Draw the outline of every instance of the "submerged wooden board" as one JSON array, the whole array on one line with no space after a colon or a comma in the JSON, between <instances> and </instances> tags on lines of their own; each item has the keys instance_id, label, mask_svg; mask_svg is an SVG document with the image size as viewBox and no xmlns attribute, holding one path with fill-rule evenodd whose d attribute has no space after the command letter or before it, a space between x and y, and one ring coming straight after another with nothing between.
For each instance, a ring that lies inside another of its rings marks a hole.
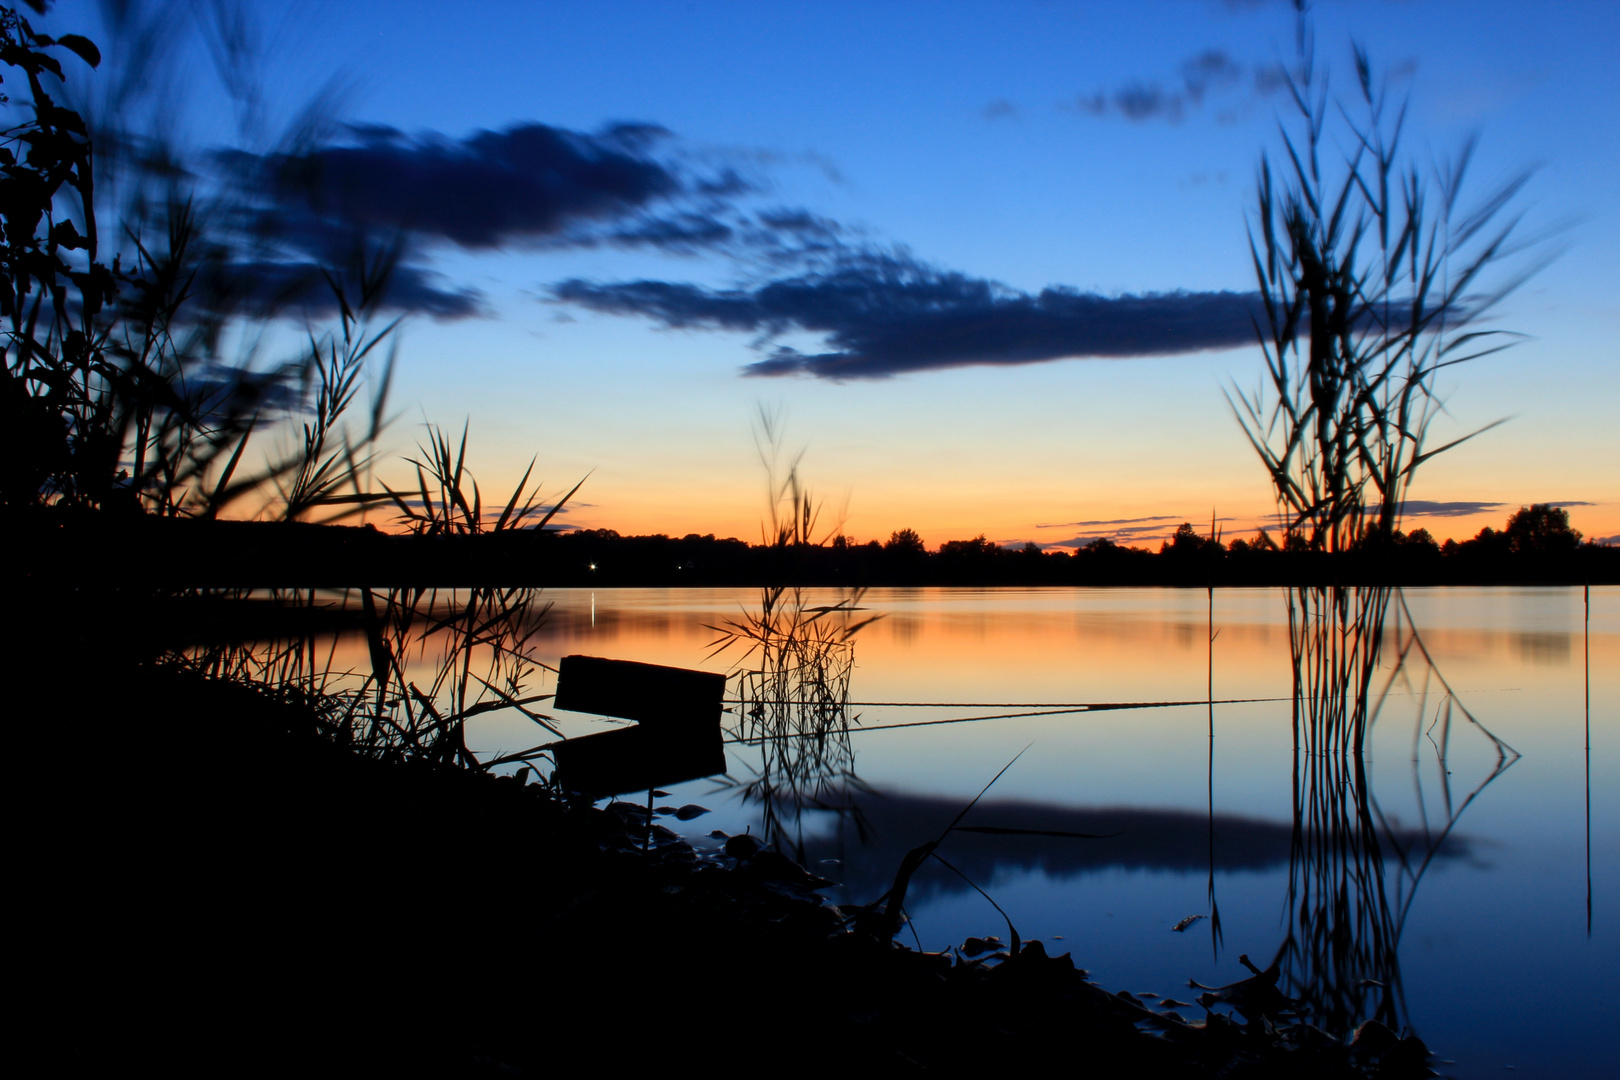
<instances>
[{"instance_id":1,"label":"submerged wooden board","mask_svg":"<svg viewBox=\"0 0 1620 1080\"><path fill-rule=\"evenodd\" d=\"M676 784L726 771L726 760L720 725L726 677L716 673L573 654L561 659L554 708L637 721L636 726L566 740L552 746L559 781L565 789L595 796L613 795Z\"/></svg>"},{"instance_id":2,"label":"submerged wooden board","mask_svg":"<svg viewBox=\"0 0 1620 1080\"><path fill-rule=\"evenodd\" d=\"M688 669L572 654L561 659L554 708L632 720L656 728L705 728L719 723L725 689L725 675Z\"/></svg>"}]
</instances>

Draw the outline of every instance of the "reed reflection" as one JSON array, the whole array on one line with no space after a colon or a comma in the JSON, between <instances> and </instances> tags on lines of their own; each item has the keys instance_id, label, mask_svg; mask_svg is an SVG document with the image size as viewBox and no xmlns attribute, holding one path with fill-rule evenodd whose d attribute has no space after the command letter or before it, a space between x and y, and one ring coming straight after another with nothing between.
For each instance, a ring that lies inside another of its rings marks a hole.
<instances>
[{"instance_id":1,"label":"reed reflection","mask_svg":"<svg viewBox=\"0 0 1620 1080\"><path fill-rule=\"evenodd\" d=\"M791 847L801 862L806 861L805 814L809 811L830 811L860 820L854 796L865 789L855 772L850 732L860 719L850 713L849 679L854 665L854 637L879 616L863 616L860 590L829 604L810 604L803 590L777 587L762 590L759 610L718 625L711 655L741 648L733 722L727 737L758 753L758 765L744 757L747 778L722 777L721 784L760 808L765 843Z\"/></svg>"},{"instance_id":2,"label":"reed reflection","mask_svg":"<svg viewBox=\"0 0 1620 1080\"><path fill-rule=\"evenodd\" d=\"M1300 588L1288 594L1293 677L1294 799L1285 938L1272 962L1301 1015L1329 1032L1345 1033L1371 1019L1397 1030L1409 1024L1398 951L1404 925L1421 881L1471 802L1519 756L1479 722L1457 697L1428 652L1398 591L1381 588ZM1374 792L1368 741L1373 726L1397 695L1414 702L1412 767L1418 826L1398 829ZM1451 764L1453 741L1464 728L1487 741L1495 761L1460 799L1454 793ZM1431 814L1422 780L1424 742L1438 774L1439 809Z\"/></svg>"},{"instance_id":3,"label":"reed reflection","mask_svg":"<svg viewBox=\"0 0 1620 1080\"><path fill-rule=\"evenodd\" d=\"M534 708L552 695L535 692L544 666L537 660L535 638L549 608L534 588L394 589L348 589L335 593L307 590L222 594L212 599L233 614L228 632L177 645L170 659L207 675L257 685L273 695L295 697L318 716L322 734L344 748L378 759L443 762L481 770L538 766L548 757L543 746L481 757L467 746L466 724L476 718L503 711L526 717L552 738L562 735L549 717ZM353 648L356 637L363 639L363 650Z\"/></svg>"},{"instance_id":4,"label":"reed reflection","mask_svg":"<svg viewBox=\"0 0 1620 1080\"><path fill-rule=\"evenodd\" d=\"M1207 590L1207 670L1206 687L1208 718L1208 748L1206 776L1207 822L1208 843L1207 862L1207 896L1211 937L1212 957L1218 959L1223 940L1222 923L1216 892L1216 820L1214 808L1215 704L1213 693L1214 669L1214 644L1219 632L1214 628L1214 589L1211 585Z\"/></svg>"}]
</instances>

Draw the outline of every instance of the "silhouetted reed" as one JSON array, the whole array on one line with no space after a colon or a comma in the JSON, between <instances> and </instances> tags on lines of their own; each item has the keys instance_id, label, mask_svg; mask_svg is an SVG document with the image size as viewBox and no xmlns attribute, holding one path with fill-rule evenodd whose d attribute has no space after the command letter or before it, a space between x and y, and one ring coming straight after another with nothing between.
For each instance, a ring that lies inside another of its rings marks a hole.
<instances>
[{"instance_id":1,"label":"silhouetted reed","mask_svg":"<svg viewBox=\"0 0 1620 1080\"><path fill-rule=\"evenodd\" d=\"M459 442L453 449L447 432L434 425L429 425L427 446L418 446L420 457L406 459L415 469L418 485L415 498L382 485L399 512L401 523L416 536L468 535L524 529L543 530L585 482L583 478L549 506L538 504L540 486L528 487L536 459L532 459L507 502L496 511L486 511L479 487L467 463L468 428L465 424Z\"/></svg>"},{"instance_id":2,"label":"silhouetted reed","mask_svg":"<svg viewBox=\"0 0 1620 1080\"><path fill-rule=\"evenodd\" d=\"M10 440L0 460L0 503L11 509L63 508L210 518L248 503L254 515L288 520L345 517L382 498L360 484L383 424L392 357L375 380L370 425L355 433L343 425L371 353L394 333L398 320L376 327L398 256L398 245L355 237L351 249L309 268L296 296L268 291L257 275L276 260L241 223L252 216L236 201L246 188L229 184L207 196L162 139L134 134L117 115L100 115L95 125L55 100L41 76L62 79L60 96L86 84L80 69L63 69L58 50L65 49L94 67L102 61L98 47L75 35L41 36L9 8L1 9L6 63L27 76L27 119L0 133L7 198L0 311L6 322L3 409ZM285 362L262 364L257 353L269 321L294 312L293 300L338 312L330 328L308 330L308 348ZM112 242L124 248L107 261L96 209L107 196L105 181L123 181L126 190ZM112 157L98 160L94 150L105 142Z\"/></svg>"},{"instance_id":3,"label":"silhouetted reed","mask_svg":"<svg viewBox=\"0 0 1620 1080\"><path fill-rule=\"evenodd\" d=\"M806 548L823 546L838 527L818 541L813 538L821 508L799 476L802 451L783 467L781 414L760 406L754 433L756 448L767 479L767 519L762 531L774 554L777 582L762 588L758 610L709 628L718 635L711 644L711 656L737 649L735 722L730 737L760 751L760 763L747 780L726 778L745 798L760 804L768 841L782 839L789 819L795 829L794 845L803 857L802 814L805 809L849 809L852 792L859 787L849 733L860 718L849 713L849 681L854 662L854 640L859 631L881 616L861 616L862 588L830 604L813 604L794 573Z\"/></svg>"},{"instance_id":4,"label":"silhouetted reed","mask_svg":"<svg viewBox=\"0 0 1620 1080\"><path fill-rule=\"evenodd\" d=\"M849 682L854 660L854 635L873 619L859 619L861 591L829 604L809 605L802 590L777 587L764 589L760 610L716 626L715 652L741 647L736 680L735 720L728 735L760 753L759 766L744 762L753 775L745 780L729 780L746 799L760 805L768 839L785 838L785 825L793 824L795 848L802 848L802 813L807 809L850 809L853 792L862 787L855 773L850 731L860 718L850 712Z\"/></svg>"},{"instance_id":5,"label":"silhouetted reed","mask_svg":"<svg viewBox=\"0 0 1620 1080\"><path fill-rule=\"evenodd\" d=\"M1310 27L1301 10L1297 69L1283 71L1297 122L1280 130L1287 164L1276 176L1269 156L1262 159L1257 207L1250 228L1250 248L1265 315L1256 326L1267 366L1262 385L1248 393L1234 387L1227 397L1271 478L1287 534L1300 536L1311 549L1346 550L1371 535L1393 536L1408 487L1418 466L1494 424L1435 447L1428 445L1429 427L1442 408L1435 381L1442 370L1505 348L1504 331L1479 329L1480 321L1539 266L1490 283L1486 271L1525 248L1516 235L1519 215L1500 220L1529 178L1521 172L1468 208L1461 198L1475 143L1468 141L1454 162L1431 174L1410 162L1402 145L1407 105L1394 102L1360 46L1353 50L1358 94L1347 102L1330 96L1327 72L1316 65Z\"/></svg>"},{"instance_id":6,"label":"silhouetted reed","mask_svg":"<svg viewBox=\"0 0 1620 1080\"><path fill-rule=\"evenodd\" d=\"M1396 1030L1408 1025L1398 948L1417 887L1468 806L1518 756L1468 712L1445 681L1413 625L1403 597L1388 589L1300 589L1289 593L1289 608L1294 687L1294 815L1285 939L1277 954L1284 989L1305 1019L1334 1034L1345 1034L1370 1018ZM1441 728L1433 743L1443 795L1441 812L1431 816L1417 775L1419 829L1396 829L1374 794L1368 738L1396 688L1415 702L1413 770L1419 770L1418 733ZM1448 759L1453 722L1460 719L1484 734L1496 752L1495 767L1459 802L1453 799Z\"/></svg>"}]
</instances>

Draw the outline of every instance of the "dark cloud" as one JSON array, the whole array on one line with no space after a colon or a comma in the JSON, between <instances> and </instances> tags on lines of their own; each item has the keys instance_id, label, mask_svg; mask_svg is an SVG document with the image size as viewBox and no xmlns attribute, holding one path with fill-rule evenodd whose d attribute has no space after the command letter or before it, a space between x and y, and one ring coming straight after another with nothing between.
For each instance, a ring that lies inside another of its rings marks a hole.
<instances>
[{"instance_id":1,"label":"dark cloud","mask_svg":"<svg viewBox=\"0 0 1620 1080\"><path fill-rule=\"evenodd\" d=\"M678 210L663 214L641 214L621 222L572 231L565 237L548 242L554 246L591 247L605 244L626 247L656 248L666 254L684 255L717 254L740 264L775 270L827 262L850 253L849 239L853 231L837 222L817 216L801 208L746 209L730 206L697 210Z\"/></svg>"},{"instance_id":2,"label":"dark cloud","mask_svg":"<svg viewBox=\"0 0 1620 1080\"><path fill-rule=\"evenodd\" d=\"M411 136L383 126L354 126L338 141L267 155L223 151L212 159L242 201L235 218L245 245L255 253L236 259L234 287L250 298L300 304L307 310L329 310L333 303L320 269L344 265L358 251L390 251L395 264L385 306L446 320L483 312L477 291L445 287L426 266L433 246L448 244L476 252L516 245L557 248L609 245L679 254L759 248L758 260L774 265L805 240L735 206L753 188L725 160L695 169L676 162L667 130L650 124L615 124L590 134L533 122L455 139L432 133Z\"/></svg>"},{"instance_id":3,"label":"dark cloud","mask_svg":"<svg viewBox=\"0 0 1620 1080\"><path fill-rule=\"evenodd\" d=\"M902 253L881 250L858 231L802 209L749 206L759 190L733 166L747 155L712 155L693 166L663 127L620 123L587 133L531 122L454 138L377 126L350 127L342 140L275 155L221 154L217 160L248 197L242 217L259 250L239 263L262 278L248 290L322 311L332 305L317 270L342 264L356 250L396 244L387 306L449 320L483 312L478 292L446 286L427 267L435 245L479 251L515 246L550 249L606 246L725 258L764 283L720 290L660 280L606 283L572 280L554 286L554 298L593 310L650 317L669 327L704 327L752 333L769 352L745 370L753 376L807 374L836 381L974 364L1020 364L1083 356L1120 357L1187 352L1247 344L1252 337L1250 293L1175 293L1109 297L1057 286L1028 294L984 279L924 266ZM1207 53L1185 65L1180 93L1197 99L1230 74L1223 54ZM828 351L809 354L778 344L779 336L796 330L824 335Z\"/></svg>"},{"instance_id":4,"label":"dark cloud","mask_svg":"<svg viewBox=\"0 0 1620 1080\"><path fill-rule=\"evenodd\" d=\"M743 370L755 376L802 374L839 381L971 365L1015 365L1078 357L1135 357L1227 348L1253 343L1256 294L1219 292L1105 296L1056 286L1030 294L981 278L931 268L902 255L866 253L818 271L772 280L754 288L710 289L690 284L648 280L604 284L570 278L551 287L553 298L600 312L648 317L668 328L707 328L755 333L762 348L779 335L794 330L824 334L831 351L809 355L781 345Z\"/></svg>"},{"instance_id":5,"label":"dark cloud","mask_svg":"<svg viewBox=\"0 0 1620 1080\"><path fill-rule=\"evenodd\" d=\"M241 417L250 411L293 413L303 407L299 389L286 370L263 371L248 367L209 362L186 378L185 390L196 417L206 422L219 422Z\"/></svg>"},{"instance_id":6,"label":"dark cloud","mask_svg":"<svg viewBox=\"0 0 1620 1080\"><path fill-rule=\"evenodd\" d=\"M1233 86L1240 82L1245 69L1223 51L1214 49L1205 51L1183 63L1180 71L1184 93L1193 104L1201 104L1210 90L1218 90Z\"/></svg>"},{"instance_id":7,"label":"dark cloud","mask_svg":"<svg viewBox=\"0 0 1620 1080\"><path fill-rule=\"evenodd\" d=\"M643 246L656 248L671 254L692 254L725 246L737 237L736 228L712 215L690 212L639 219L605 233L602 240L622 246ZM595 241L581 238L581 245Z\"/></svg>"},{"instance_id":8,"label":"dark cloud","mask_svg":"<svg viewBox=\"0 0 1620 1080\"><path fill-rule=\"evenodd\" d=\"M620 247L684 256L714 254L758 273L776 273L848 258L857 231L802 209L747 205L760 189L742 176L741 166L758 167L744 152L709 153L695 166L664 128L646 124L616 124L590 134L531 122L454 139L431 133L412 136L383 126L350 126L344 140L282 154L220 153L215 161L246 198L241 227L264 252L241 266L262 271L264 280L250 288L267 295L295 294L318 306L326 302L299 277L340 263L356 250L396 244L397 276L389 295L392 306L446 320L482 313L478 292L439 287L425 265L436 245L483 251L515 246L542 249Z\"/></svg>"},{"instance_id":9,"label":"dark cloud","mask_svg":"<svg viewBox=\"0 0 1620 1080\"><path fill-rule=\"evenodd\" d=\"M761 188L742 177L743 153L710 154L697 164L656 124L618 124L588 133L531 122L456 138L371 126L350 127L342 140L272 155L222 154L216 160L246 196L242 227L258 249L240 265L263 275L250 289L319 308L331 305L315 276L316 268L338 266L355 251L393 244L396 269L386 302L393 308L453 320L483 313L480 293L443 284L427 267L435 246L480 251L516 246L542 249L616 247L728 259L756 283L720 290L663 280L600 283L570 279L553 287L553 298L597 311L647 316L669 327L702 327L748 332L769 352L745 370L755 376L806 374L835 380L884 377L907 371L981 364L1027 364L1071 357L1129 357L1233 347L1252 340L1253 294L1219 292L1105 296L1057 286L1031 294L968 275L924 266L901 252L882 249L858 231L803 209L751 206ZM1178 94L1193 102L1233 78L1230 58L1209 51L1184 65ZM804 353L779 343L780 336L797 330L825 336L826 352ZM1154 109L1145 96L1130 109Z\"/></svg>"},{"instance_id":10,"label":"dark cloud","mask_svg":"<svg viewBox=\"0 0 1620 1080\"><path fill-rule=\"evenodd\" d=\"M696 177L652 156L652 151L669 133L653 125L618 124L590 134L537 123L524 123L498 131L480 131L459 140L433 134L412 136L384 127L351 128L352 142L256 159L238 155L231 164L249 167L272 187L279 210L293 227L334 219L353 225L402 231L472 249L490 249L517 242L563 238L579 226L599 221L621 221L658 204L680 199L727 199L748 187L735 172L724 169ZM648 242L658 243L656 230L648 232Z\"/></svg>"},{"instance_id":11,"label":"dark cloud","mask_svg":"<svg viewBox=\"0 0 1620 1080\"><path fill-rule=\"evenodd\" d=\"M340 309L328 275L329 268L313 261L237 261L223 268L221 274L233 300L262 315L294 309L312 317L327 317ZM482 314L481 295L474 290L443 287L439 275L419 265L399 264L390 274L380 308L397 312L424 314L439 320L453 320ZM358 281L337 279L351 299L361 294Z\"/></svg>"},{"instance_id":12,"label":"dark cloud","mask_svg":"<svg viewBox=\"0 0 1620 1080\"><path fill-rule=\"evenodd\" d=\"M385 306L399 310L423 313L439 319L455 319L482 314L481 295L475 290L439 288L440 275L413 265L404 265L396 268L389 282Z\"/></svg>"},{"instance_id":13,"label":"dark cloud","mask_svg":"<svg viewBox=\"0 0 1620 1080\"><path fill-rule=\"evenodd\" d=\"M1145 122L1162 119L1173 123L1180 121L1214 97L1229 95L1247 86L1255 96L1266 96L1283 88L1287 83L1275 65L1245 66L1220 49L1208 49L1183 62L1172 81L1132 79L1113 90L1078 95L1074 104L1082 111L1098 117L1116 115L1132 122Z\"/></svg>"}]
</instances>

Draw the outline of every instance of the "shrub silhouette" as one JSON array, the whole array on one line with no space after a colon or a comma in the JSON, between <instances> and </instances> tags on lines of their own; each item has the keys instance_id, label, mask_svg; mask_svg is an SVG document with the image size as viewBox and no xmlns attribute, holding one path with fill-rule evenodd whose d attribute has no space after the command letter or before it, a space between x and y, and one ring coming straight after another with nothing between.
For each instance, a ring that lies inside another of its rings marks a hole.
<instances>
[{"instance_id":1,"label":"shrub silhouette","mask_svg":"<svg viewBox=\"0 0 1620 1080\"><path fill-rule=\"evenodd\" d=\"M1572 552L1580 545L1582 534L1570 527L1567 510L1547 504L1534 504L1528 507L1523 507L1510 517L1503 532L1510 552L1521 555L1546 555Z\"/></svg>"},{"instance_id":2,"label":"shrub silhouette","mask_svg":"<svg viewBox=\"0 0 1620 1080\"><path fill-rule=\"evenodd\" d=\"M885 551L897 556L919 556L926 553L926 547L919 534L912 529L906 528L892 533L890 539L883 545Z\"/></svg>"}]
</instances>

